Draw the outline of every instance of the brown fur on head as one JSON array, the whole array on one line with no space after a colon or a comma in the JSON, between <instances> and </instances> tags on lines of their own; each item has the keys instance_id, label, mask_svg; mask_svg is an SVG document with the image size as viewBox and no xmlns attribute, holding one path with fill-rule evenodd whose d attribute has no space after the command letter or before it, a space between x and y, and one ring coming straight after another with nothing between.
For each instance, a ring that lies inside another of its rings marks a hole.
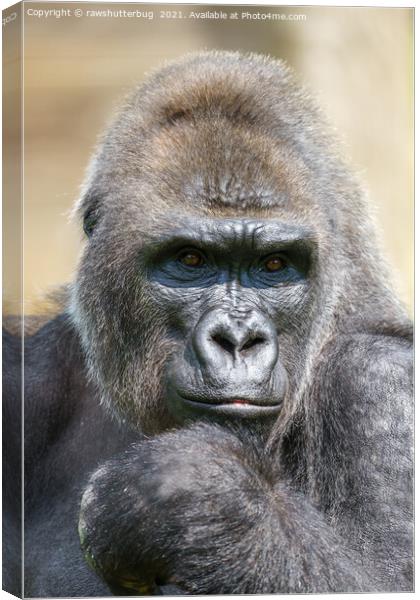
<instances>
[{"instance_id":1,"label":"brown fur on head","mask_svg":"<svg viewBox=\"0 0 420 600\"><path fill-rule=\"evenodd\" d=\"M386 287L361 192L336 153L320 113L283 63L259 56L225 52L195 54L170 64L155 73L133 92L105 136L92 163L78 208L81 218L89 218L95 230L85 250L73 292L72 313L83 341L92 373L108 406L138 427L152 432L172 424L162 396L163 367L171 351L177 348L176 336L167 334L167 315L161 313L148 287L144 258L159 233L171 226L174 215L252 216L273 217L315 229L319 256L311 310L302 315L297 325L295 361L301 366L284 414L291 415L298 404L320 349L340 322L344 329L346 316L376 304L385 316L395 312L395 300Z\"/></svg>"}]
</instances>

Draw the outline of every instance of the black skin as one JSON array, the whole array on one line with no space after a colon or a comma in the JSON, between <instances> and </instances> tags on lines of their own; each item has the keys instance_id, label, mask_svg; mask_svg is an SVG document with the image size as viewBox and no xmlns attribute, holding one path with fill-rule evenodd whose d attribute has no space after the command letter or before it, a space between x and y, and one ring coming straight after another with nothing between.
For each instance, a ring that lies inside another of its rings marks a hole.
<instances>
[{"instance_id":1,"label":"black skin","mask_svg":"<svg viewBox=\"0 0 420 600\"><path fill-rule=\"evenodd\" d=\"M334 155L306 99L296 91L284 66L254 57L208 53L176 63L146 84L107 135L78 208L88 240L76 279L62 312L25 338L25 597L169 594L379 592L412 591L412 347L410 322L389 289L357 185ZM6 358L5 415L13 426L5 437L6 456L19 456L20 391L19 338L6 333L4 351ZM12 476L18 462L6 471L5 513L15 555L6 563L6 590L18 591L19 479Z\"/></svg>"},{"instance_id":2,"label":"black skin","mask_svg":"<svg viewBox=\"0 0 420 600\"><path fill-rule=\"evenodd\" d=\"M189 417L206 417L261 418L278 416L288 384L287 375L279 349L279 340L286 332L289 312L298 310L307 287L306 271L309 266L311 245L301 228L288 226L281 222L246 219L202 220L183 218L184 228L176 228L156 246L147 266L155 300L164 313L174 312L177 321L174 325L186 341L185 355L175 355L167 368L167 397L168 405L175 418L182 423ZM282 293L276 286L282 284Z\"/></svg>"}]
</instances>

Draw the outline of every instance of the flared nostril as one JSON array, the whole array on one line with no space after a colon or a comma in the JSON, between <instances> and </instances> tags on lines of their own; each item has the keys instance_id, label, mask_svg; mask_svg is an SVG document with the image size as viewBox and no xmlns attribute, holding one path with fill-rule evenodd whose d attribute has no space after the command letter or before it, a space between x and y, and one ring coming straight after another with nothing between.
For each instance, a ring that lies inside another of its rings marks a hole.
<instances>
[{"instance_id":1,"label":"flared nostril","mask_svg":"<svg viewBox=\"0 0 420 600\"><path fill-rule=\"evenodd\" d=\"M246 341L241 347L239 350L240 353L251 349L255 349L256 346L260 346L265 344L267 340L260 336L256 336L258 337L251 338Z\"/></svg>"},{"instance_id":2,"label":"flared nostril","mask_svg":"<svg viewBox=\"0 0 420 600\"><path fill-rule=\"evenodd\" d=\"M248 337L245 339L232 340L228 335L223 335L223 333L218 333L211 336L211 340L219 347L233 356L237 352L238 354L245 353L251 350L256 350L258 346L264 345L267 341L263 336L258 336Z\"/></svg>"},{"instance_id":3,"label":"flared nostril","mask_svg":"<svg viewBox=\"0 0 420 600\"><path fill-rule=\"evenodd\" d=\"M219 346L225 351L232 355L234 354L236 346L235 344L221 334L214 334L211 339L214 342Z\"/></svg>"}]
</instances>

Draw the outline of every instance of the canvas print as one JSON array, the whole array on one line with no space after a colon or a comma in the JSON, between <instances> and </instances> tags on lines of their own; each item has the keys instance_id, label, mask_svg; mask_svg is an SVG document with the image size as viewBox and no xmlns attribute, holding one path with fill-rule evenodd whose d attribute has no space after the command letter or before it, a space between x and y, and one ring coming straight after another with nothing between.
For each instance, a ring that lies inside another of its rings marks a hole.
<instances>
[{"instance_id":1,"label":"canvas print","mask_svg":"<svg viewBox=\"0 0 420 600\"><path fill-rule=\"evenodd\" d=\"M4 232L3 329L3 589L21 598L172 595L413 592L412 389L412 9L134 3L23 2L3 10Z\"/></svg>"}]
</instances>

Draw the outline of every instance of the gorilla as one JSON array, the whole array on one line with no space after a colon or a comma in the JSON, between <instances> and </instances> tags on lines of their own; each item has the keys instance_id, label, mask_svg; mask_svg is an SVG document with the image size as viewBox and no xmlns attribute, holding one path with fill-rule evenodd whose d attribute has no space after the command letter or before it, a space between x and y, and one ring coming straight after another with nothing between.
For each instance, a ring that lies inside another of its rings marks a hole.
<instances>
[{"instance_id":1,"label":"gorilla","mask_svg":"<svg viewBox=\"0 0 420 600\"><path fill-rule=\"evenodd\" d=\"M392 592L413 590L411 324L390 286L388 273L377 247L363 192L343 161L320 111L284 63L260 56L226 52L202 52L170 63L150 76L127 100L100 142L75 209L86 233L86 244L74 283L66 288L59 313L24 337L25 434L24 593L26 597L258 593ZM20 338L6 331L5 456L19 464ZM7 490L4 501L11 552L4 581L9 592L19 592L19 468L6 468Z\"/></svg>"}]
</instances>

